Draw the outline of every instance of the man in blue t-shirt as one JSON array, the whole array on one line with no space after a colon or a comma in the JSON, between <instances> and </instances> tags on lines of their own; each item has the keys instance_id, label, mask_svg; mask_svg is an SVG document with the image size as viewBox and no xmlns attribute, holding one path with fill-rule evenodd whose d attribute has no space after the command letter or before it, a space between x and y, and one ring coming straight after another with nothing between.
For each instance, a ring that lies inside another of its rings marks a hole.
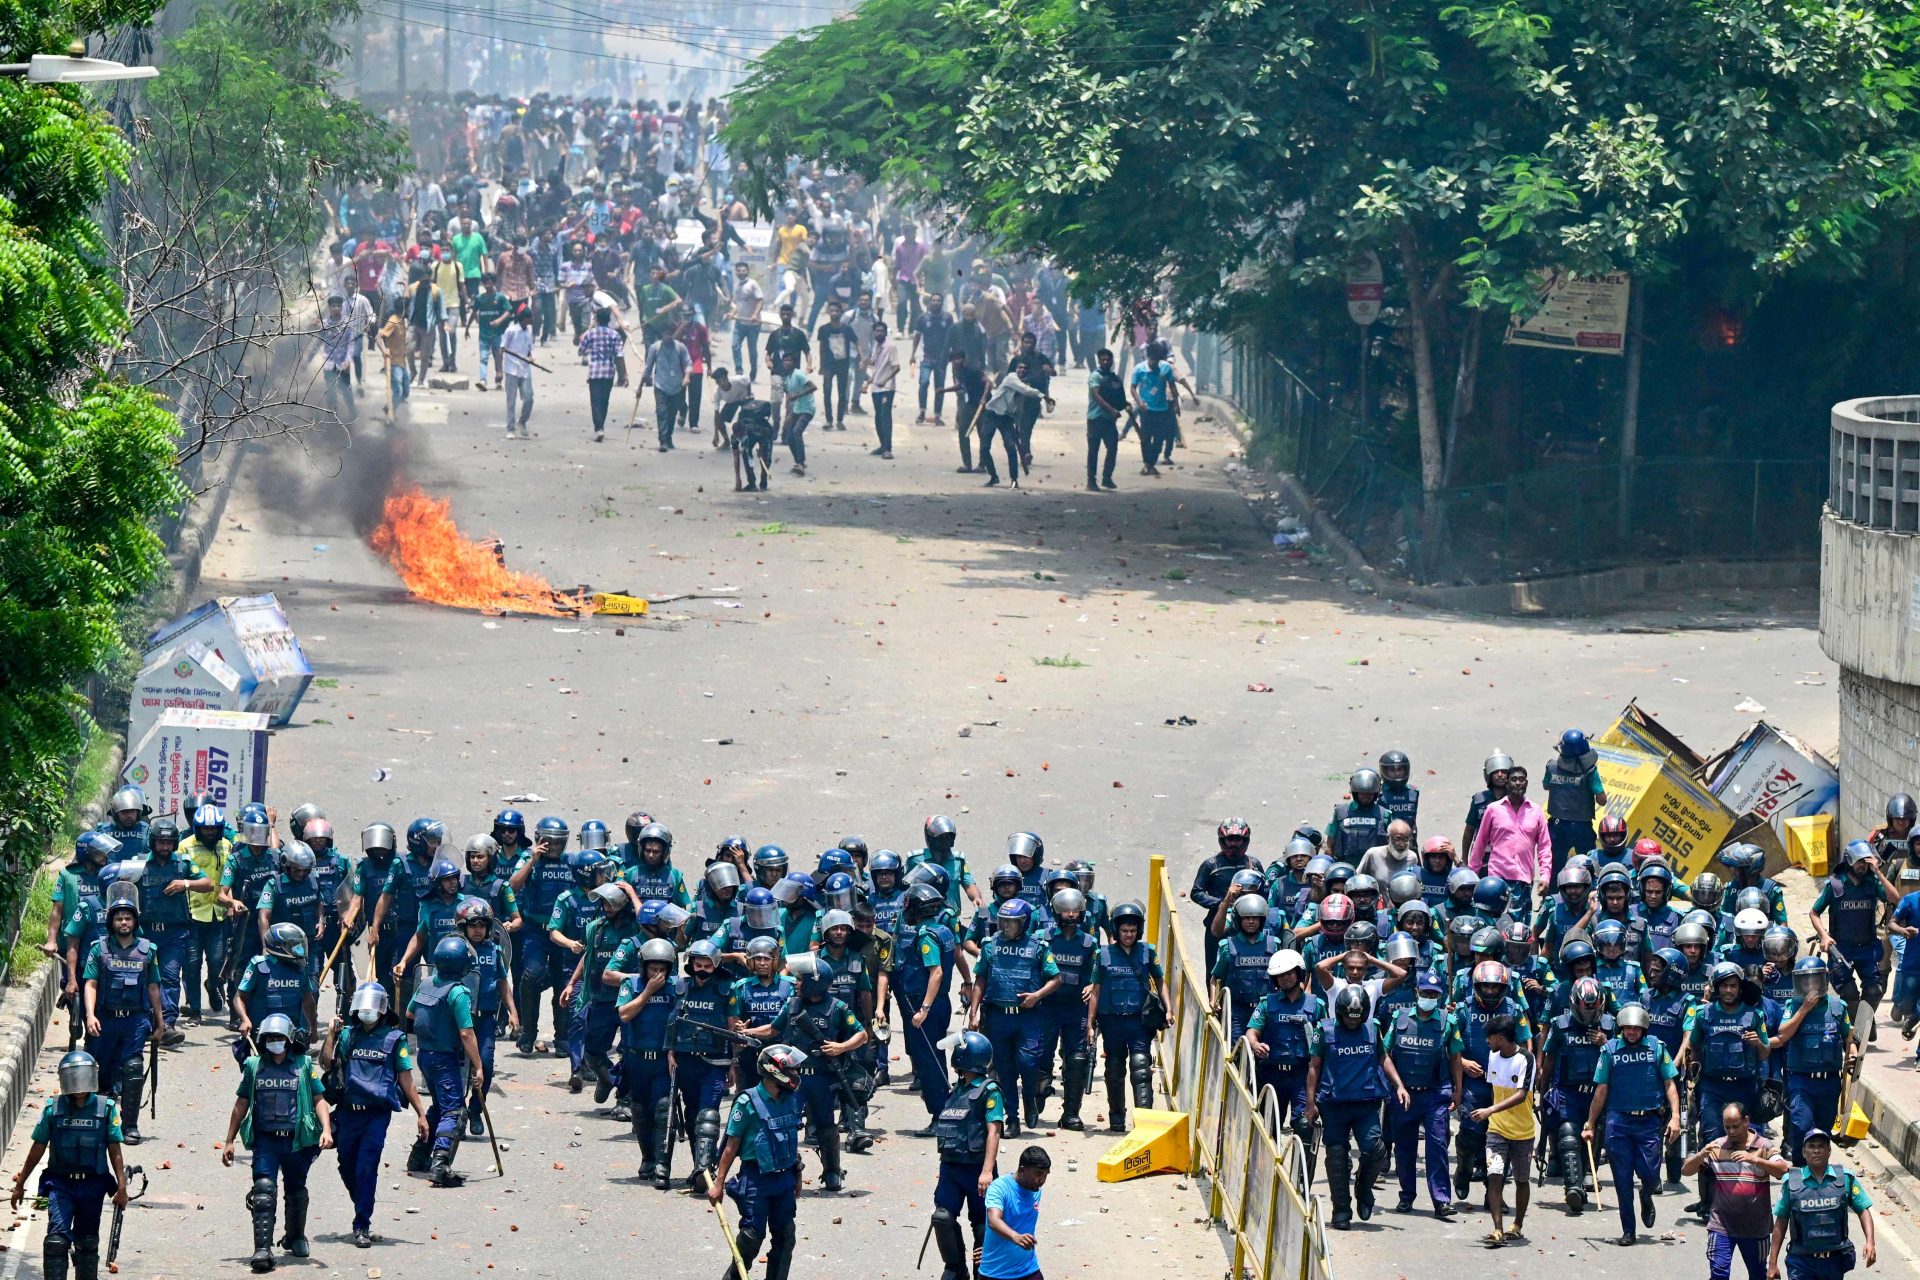
<instances>
[{"instance_id":1,"label":"man in blue t-shirt","mask_svg":"<svg viewBox=\"0 0 1920 1280\"><path fill-rule=\"evenodd\" d=\"M1920 1011L1915 1010L1920 1001L1920 949L1909 941L1902 952L1895 974L1892 992L1894 1015L1901 1027L1903 1037L1911 1041L1920 1027ZM1902 896L1892 912L1888 931L1893 935L1908 940L1920 933L1920 890Z\"/></svg>"},{"instance_id":2,"label":"man in blue t-shirt","mask_svg":"<svg viewBox=\"0 0 1920 1280\"><path fill-rule=\"evenodd\" d=\"M1036 1237L1042 1188L1050 1172L1051 1160L1044 1148L1036 1145L1022 1150L1015 1175L1001 1175L992 1182L985 1195L988 1228L977 1273L987 1280L1042 1280L1036 1252Z\"/></svg>"},{"instance_id":3,"label":"man in blue t-shirt","mask_svg":"<svg viewBox=\"0 0 1920 1280\"><path fill-rule=\"evenodd\" d=\"M1138 430L1143 460L1142 475L1155 476L1159 474L1155 464L1160 456L1163 443L1170 441L1175 430L1171 396L1174 377L1172 367L1167 360L1168 349L1163 342L1156 340L1148 344L1145 360L1134 367L1130 381L1130 392L1138 420Z\"/></svg>"}]
</instances>

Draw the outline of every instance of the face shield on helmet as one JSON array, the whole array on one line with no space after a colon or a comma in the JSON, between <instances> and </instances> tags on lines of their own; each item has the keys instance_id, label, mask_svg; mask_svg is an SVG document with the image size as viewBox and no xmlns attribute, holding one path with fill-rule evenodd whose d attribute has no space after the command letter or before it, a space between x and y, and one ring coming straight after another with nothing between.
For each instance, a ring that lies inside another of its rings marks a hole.
<instances>
[{"instance_id":1,"label":"face shield on helmet","mask_svg":"<svg viewBox=\"0 0 1920 1280\"><path fill-rule=\"evenodd\" d=\"M1388 937L1384 949L1384 959L1391 963L1404 967L1420 957L1421 950L1419 941L1410 934L1403 932L1396 932Z\"/></svg>"},{"instance_id":2,"label":"face shield on helmet","mask_svg":"<svg viewBox=\"0 0 1920 1280\"><path fill-rule=\"evenodd\" d=\"M1018 868L1011 864L1004 864L993 872L988 885L992 896L1004 900L1017 896L1024 884L1023 878Z\"/></svg>"},{"instance_id":3,"label":"face shield on helmet","mask_svg":"<svg viewBox=\"0 0 1920 1280\"><path fill-rule=\"evenodd\" d=\"M534 842L543 850L558 854L566 851L571 834L568 824L557 816L546 816L538 820L535 829Z\"/></svg>"},{"instance_id":4,"label":"face shield on helmet","mask_svg":"<svg viewBox=\"0 0 1920 1280\"><path fill-rule=\"evenodd\" d=\"M264 1052L277 1057L288 1052L294 1028L292 1021L287 1015L275 1013L270 1015L261 1021L256 1032L256 1042Z\"/></svg>"},{"instance_id":5,"label":"face shield on helmet","mask_svg":"<svg viewBox=\"0 0 1920 1280\"><path fill-rule=\"evenodd\" d=\"M314 851L317 858L332 852L335 846L335 837L332 825L325 817L314 817L305 824L303 832L294 837L307 845Z\"/></svg>"},{"instance_id":6,"label":"face shield on helmet","mask_svg":"<svg viewBox=\"0 0 1920 1280\"><path fill-rule=\"evenodd\" d=\"M1825 959L1816 955L1809 955L1798 960L1794 965L1793 976L1795 993L1803 1000L1813 1000L1827 996L1829 988L1829 975Z\"/></svg>"},{"instance_id":7,"label":"face shield on helmet","mask_svg":"<svg viewBox=\"0 0 1920 1280\"><path fill-rule=\"evenodd\" d=\"M722 860L710 864L702 875L708 892L719 902L730 901L743 884L738 869L731 861Z\"/></svg>"},{"instance_id":8,"label":"face shield on helmet","mask_svg":"<svg viewBox=\"0 0 1920 1280\"><path fill-rule=\"evenodd\" d=\"M752 858L752 869L756 883L762 887L770 889L788 874L789 866L789 856L783 848L775 845L766 845L755 851Z\"/></svg>"},{"instance_id":9,"label":"face shield on helmet","mask_svg":"<svg viewBox=\"0 0 1920 1280\"><path fill-rule=\"evenodd\" d=\"M1617 962L1624 957L1627 938L1626 927L1617 921L1603 921L1592 929L1593 942L1602 959L1609 963Z\"/></svg>"},{"instance_id":10,"label":"face shield on helmet","mask_svg":"<svg viewBox=\"0 0 1920 1280\"><path fill-rule=\"evenodd\" d=\"M1050 909L1056 924L1077 926L1084 917L1086 906L1085 895L1077 887L1073 888L1063 888L1055 892L1050 899Z\"/></svg>"},{"instance_id":11,"label":"face shield on helmet","mask_svg":"<svg viewBox=\"0 0 1920 1280\"><path fill-rule=\"evenodd\" d=\"M57 1070L60 1094L72 1096L96 1093L99 1089L99 1069L97 1061L91 1054L83 1050L75 1050L67 1053L60 1059Z\"/></svg>"},{"instance_id":12,"label":"face shield on helmet","mask_svg":"<svg viewBox=\"0 0 1920 1280\"><path fill-rule=\"evenodd\" d=\"M397 850L397 837L392 827L385 823L373 823L364 828L361 834L362 854L379 860L390 856ZM243 822L242 832L243 838L249 845L255 843Z\"/></svg>"},{"instance_id":13,"label":"face shield on helmet","mask_svg":"<svg viewBox=\"0 0 1920 1280\"><path fill-rule=\"evenodd\" d=\"M924 825L923 832L927 848L935 857L943 859L951 855L957 839L957 829L952 819L945 815L934 815Z\"/></svg>"},{"instance_id":14,"label":"face shield on helmet","mask_svg":"<svg viewBox=\"0 0 1920 1280\"><path fill-rule=\"evenodd\" d=\"M1009 862L1019 868L1023 873L1041 864L1043 856L1043 842L1037 834L1030 832L1021 832L1010 835L1007 840L1007 854Z\"/></svg>"},{"instance_id":15,"label":"face shield on helmet","mask_svg":"<svg viewBox=\"0 0 1920 1280\"><path fill-rule=\"evenodd\" d=\"M908 888L903 899L902 914L908 925L918 925L937 919L945 907L946 900L943 894L929 885L919 884Z\"/></svg>"},{"instance_id":16,"label":"face shield on helmet","mask_svg":"<svg viewBox=\"0 0 1920 1280\"><path fill-rule=\"evenodd\" d=\"M851 911L855 891L853 878L845 872L835 872L827 877L823 889L823 900L826 908L844 911Z\"/></svg>"},{"instance_id":17,"label":"face shield on helmet","mask_svg":"<svg viewBox=\"0 0 1920 1280\"><path fill-rule=\"evenodd\" d=\"M1369 914L1377 910L1379 905L1380 891L1377 880L1373 876L1363 873L1356 873L1349 880L1345 888L1346 894L1354 901L1356 910L1362 914Z\"/></svg>"},{"instance_id":18,"label":"face shield on helmet","mask_svg":"<svg viewBox=\"0 0 1920 1280\"><path fill-rule=\"evenodd\" d=\"M772 892L775 899L780 905L792 909L803 905L812 906L817 903L818 891L811 877L804 872L794 872L786 876L774 886Z\"/></svg>"},{"instance_id":19,"label":"face shield on helmet","mask_svg":"<svg viewBox=\"0 0 1920 1280\"><path fill-rule=\"evenodd\" d=\"M1719 876L1709 871L1698 874L1689 887L1688 899L1696 908L1718 912L1725 894L1725 884Z\"/></svg>"},{"instance_id":20,"label":"face shield on helmet","mask_svg":"<svg viewBox=\"0 0 1920 1280\"><path fill-rule=\"evenodd\" d=\"M748 927L756 929L772 929L778 927L779 907L771 892L764 888L756 886L745 892L742 898L744 918Z\"/></svg>"},{"instance_id":21,"label":"face shield on helmet","mask_svg":"<svg viewBox=\"0 0 1920 1280\"><path fill-rule=\"evenodd\" d=\"M1769 927L1762 940L1762 949L1769 962L1779 967L1793 964L1798 952L1799 940L1793 930L1786 925L1774 925Z\"/></svg>"},{"instance_id":22,"label":"face shield on helmet","mask_svg":"<svg viewBox=\"0 0 1920 1280\"><path fill-rule=\"evenodd\" d=\"M1397 749L1390 749L1381 755L1378 762L1380 775L1387 784L1401 786L1407 783L1410 777L1410 760L1405 752Z\"/></svg>"},{"instance_id":23,"label":"face shield on helmet","mask_svg":"<svg viewBox=\"0 0 1920 1280\"><path fill-rule=\"evenodd\" d=\"M312 850L301 841L290 841L282 848L280 860L282 870L294 881L306 880L314 868L316 861Z\"/></svg>"},{"instance_id":24,"label":"face shield on helmet","mask_svg":"<svg viewBox=\"0 0 1920 1280\"><path fill-rule=\"evenodd\" d=\"M1397 873L1391 877L1388 886L1388 898L1395 909L1422 898L1422 884L1418 873L1409 870Z\"/></svg>"},{"instance_id":25,"label":"face shield on helmet","mask_svg":"<svg viewBox=\"0 0 1920 1280\"><path fill-rule=\"evenodd\" d=\"M1236 926L1240 932L1249 937L1256 936L1265 929L1271 906L1265 897L1256 893L1245 893L1234 900L1231 910Z\"/></svg>"},{"instance_id":26,"label":"face shield on helmet","mask_svg":"<svg viewBox=\"0 0 1920 1280\"><path fill-rule=\"evenodd\" d=\"M1091 895L1094 890L1096 874L1093 864L1084 860L1077 859L1068 863L1068 869L1073 872L1082 892Z\"/></svg>"},{"instance_id":27,"label":"face shield on helmet","mask_svg":"<svg viewBox=\"0 0 1920 1280\"><path fill-rule=\"evenodd\" d=\"M360 984L353 993L349 1005L349 1013L364 1026L371 1026L381 1021L387 1014L389 1007L389 997L381 983L369 981Z\"/></svg>"},{"instance_id":28,"label":"face shield on helmet","mask_svg":"<svg viewBox=\"0 0 1920 1280\"><path fill-rule=\"evenodd\" d=\"M439 848L445 838L445 829L443 824L433 818L419 817L409 823L406 833L406 844L409 855L415 859L424 860L430 858Z\"/></svg>"},{"instance_id":29,"label":"face shield on helmet","mask_svg":"<svg viewBox=\"0 0 1920 1280\"><path fill-rule=\"evenodd\" d=\"M1023 900L1016 899L1001 903L994 915L1000 938L1011 941L1018 940L1024 937L1031 923L1032 907Z\"/></svg>"},{"instance_id":30,"label":"face shield on helmet","mask_svg":"<svg viewBox=\"0 0 1920 1280\"><path fill-rule=\"evenodd\" d=\"M604 851L610 847L610 831L605 822L597 819L590 819L583 822L578 833L578 848L582 850Z\"/></svg>"}]
</instances>

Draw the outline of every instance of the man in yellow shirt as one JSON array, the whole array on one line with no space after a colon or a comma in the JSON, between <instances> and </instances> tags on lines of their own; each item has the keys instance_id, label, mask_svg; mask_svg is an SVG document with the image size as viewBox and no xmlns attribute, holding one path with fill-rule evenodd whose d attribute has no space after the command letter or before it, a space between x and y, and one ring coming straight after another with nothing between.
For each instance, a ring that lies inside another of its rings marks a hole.
<instances>
[{"instance_id":1,"label":"man in yellow shirt","mask_svg":"<svg viewBox=\"0 0 1920 1280\"><path fill-rule=\"evenodd\" d=\"M451 316L445 315L445 303L450 300L457 300L460 314L464 320L467 308L466 294L462 286L464 274L459 262L443 244L435 247L433 267L433 281L443 301L442 318L438 330L442 361L441 372L452 372L456 371L456 335Z\"/></svg>"},{"instance_id":2,"label":"man in yellow shirt","mask_svg":"<svg viewBox=\"0 0 1920 1280\"><path fill-rule=\"evenodd\" d=\"M797 212L790 210L785 214L783 224L775 229L776 253L776 264L783 266L789 265L795 248L808 241L809 235L807 228L799 223Z\"/></svg>"},{"instance_id":3,"label":"man in yellow shirt","mask_svg":"<svg viewBox=\"0 0 1920 1280\"><path fill-rule=\"evenodd\" d=\"M219 903L219 886L230 847L224 837L211 844L203 843L197 832L179 848L192 863L199 878L210 883L209 890L189 890L191 924L183 983L187 1017L197 1021L202 1017L201 993L203 988L211 1008L217 1012L228 1004L223 978L229 930L225 911ZM171 824L172 818L156 819Z\"/></svg>"},{"instance_id":4,"label":"man in yellow shirt","mask_svg":"<svg viewBox=\"0 0 1920 1280\"><path fill-rule=\"evenodd\" d=\"M1539 1128L1532 1103L1535 1064L1531 1055L1517 1042L1517 1027L1514 1018L1502 1014L1489 1020L1485 1032L1489 1053L1485 1077L1492 1090L1492 1104L1474 1111L1471 1119L1487 1125L1486 1161L1488 1206L1493 1230L1481 1242L1496 1249L1507 1243L1524 1243L1523 1225L1530 1199L1530 1171ZM1512 1230L1503 1230L1503 1184L1510 1176L1515 1185L1515 1208Z\"/></svg>"}]
</instances>

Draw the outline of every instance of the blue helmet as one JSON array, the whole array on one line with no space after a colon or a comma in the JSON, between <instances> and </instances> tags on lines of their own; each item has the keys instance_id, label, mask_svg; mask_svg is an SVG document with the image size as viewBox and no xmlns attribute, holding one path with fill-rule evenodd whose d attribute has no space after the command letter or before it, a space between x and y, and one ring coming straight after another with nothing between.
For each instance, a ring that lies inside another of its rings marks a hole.
<instances>
[{"instance_id":1,"label":"blue helmet","mask_svg":"<svg viewBox=\"0 0 1920 1280\"><path fill-rule=\"evenodd\" d=\"M427 880L435 883L436 887L439 881L450 878L458 881L461 877L462 873L459 866L452 859L443 857L436 857L429 869Z\"/></svg>"},{"instance_id":2,"label":"blue helmet","mask_svg":"<svg viewBox=\"0 0 1920 1280\"><path fill-rule=\"evenodd\" d=\"M818 904L819 891L812 877L804 872L792 872L785 876L772 887L772 895L782 906L793 907L802 902Z\"/></svg>"},{"instance_id":3,"label":"blue helmet","mask_svg":"<svg viewBox=\"0 0 1920 1280\"><path fill-rule=\"evenodd\" d=\"M1793 977L1796 994L1803 999L1816 999L1827 994L1830 978L1826 960L1822 956L1815 954L1802 957L1793 966Z\"/></svg>"},{"instance_id":4,"label":"blue helmet","mask_svg":"<svg viewBox=\"0 0 1920 1280\"><path fill-rule=\"evenodd\" d=\"M408 824L406 832L406 843L409 854L416 858L429 857L446 840L445 826L437 820L427 817L418 817Z\"/></svg>"},{"instance_id":5,"label":"blue helmet","mask_svg":"<svg viewBox=\"0 0 1920 1280\"><path fill-rule=\"evenodd\" d=\"M583 888L590 888L599 884L602 871L611 871L612 865L607 856L597 850L583 849L565 855L567 864L573 870L576 882Z\"/></svg>"},{"instance_id":6,"label":"blue helmet","mask_svg":"<svg viewBox=\"0 0 1920 1280\"><path fill-rule=\"evenodd\" d=\"M1656 983L1656 990L1670 990L1678 987L1682 977L1690 967L1685 955L1675 948L1670 946L1660 948L1653 953L1653 958L1661 960L1665 967Z\"/></svg>"},{"instance_id":7,"label":"blue helmet","mask_svg":"<svg viewBox=\"0 0 1920 1280\"><path fill-rule=\"evenodd\" d=\"M787 874L790 863L788 855L784 849L776 845L768 844L755 851L752 858L752 868L755 876L764 887L769 887Z\"/></svg>"},{"instance_id":8,"label":"blue helmet","mask_svg":"<svg viewBox=\"0 0 1920 1280\"><path fill-rule=\"evenodd\" d=\"M778 924L778 904L769 890L758 885L746 890L741 898L746 925L750 928L762 929L775 928Z\"/></svg>"},{"instance_id":9,"label":"blue helmet","mask_svg":"<svg viewBox=\"0 0 1920 1280\"><path fill-rule=\"evenodd\" d=\"M535 830L535 839L539 842L552 842L557 844L560 849L565 849L570 832L568 825L563 819L555 816L547 816L538 820Z\"/></svg>"},{"instance_id":10,"label":"blue helmet","mask_svg":"<svg viewBox=\"0 0 1920 1280\"><path fill-rule=\"evenodd\" d=\"M1581 730L1569 729L1560 734L1559 745L1559 753L1561 758L1583 762L1591 752L1591 747L1587 737Z\"/></svg>"},{"instance_id":11,"label":"blue helmet","mask_svg":"<svg viewBox=\"0 0 1920 1280\"><path fill-rule=\"evenodd\" d=\"M1478 879L1473 892L1473 903L1476 908L1492 912L1505 911L1509 904L1509 889L1505 880L1497 876L1487 875Z\"/></svg>"},{"instance_id":12,"label":"blue helmet","mask_svg":"<svg viewBox=\"0 0 1920 1280\"><path fill-rule=\"evenodd\" d=\"M1006 863L995 869L990 878L990 890L996 891L1003 885L1010 885L1017 892L1024 884L1023 873L1011 863Z\"/></svg>"},{"instance_id":13,"label":"blue helmet","mask_svg":"<svg viewBox=\"0 0 1920 1280\"><path fill-rule=\"evenodd\" d=\"M824 878L839 872L850 875L858 869L851 853L843 849L836 848L822 852L818 860L817 873Z\"/></svg>"},{"instance_id":14,"label":"blue helmet","mask_svg":"<svg viewBox=\"0 0 1920 1280\"><path fill-rule=\"evenodd\" d=\"M891 850L883 849L871 855L868 866L869 876L875 876L884 872L893 873L897 876L903 869L903 861L897 853Z\"/></svg>"},{"instance_id":15,"label":"blue helmet","mask_svg":"<svg viewBox=\"0 0 1920 1280\"><path fill-rule=\"evenodd\" d=\"M918 885L925 885L933 889L944 899L948 897L952 878L946 869L933 862L922 862L911 869L906 875L905 882L909 888Z\"/></svg>"},{"instance_id":16,"label":"blue helmet","mask_svg":"<svg viewBox=\"0 0 1920 1280\"><path fill-rule=\"evenodd\" d=\"M436 943L432 953L432 963L438 977L447 980L457 980L465 977L476 961L472 946L466 939L456 936L447 936Z\"/></svg>"},{"instance_id":17,"label":"blue helmet","mask_svg":"<svg viewBox=\"0 0 1920 1280\"><path fill-rule=\"evenodd\" d=\"M826 907L851 911L854 893L854 877L843 871L837 871L826 877L823 887L823 897Z\"/></svg>"},{"instance_id":18,"label":"blue helmet","mask_svg":"<svg viewBox=\"0 0 1920 1280\"><path fill-rule=\"evenodd\" d=\"M1573 965L1582 961L1593 961L1597 964L1597 954L1592 944L1584 939L1574 939L1565 943L1560 950L1558 959L1560 967L1570 975Z\"/></svg>"},{"instance_id":19,"label":"blue helmet","mask_svg":"<svg viewBox=\"0 0 1920 1280\"><path fill-rule=\"evenodd\" d=\"M582 823L579 833L579 847L588 850L605 850L610 842L609 830L605 822L595 819L591 819Z\"/></svg>"},{"instance_id":20,"label":"blue helmet","mask_svg":"<svg viewBox=\"0 0 1920 1280\"><path fill-rule=\"evenodd\" d=\"M513 808L505 808L494 816L492 833L495 840L504 847L513 847L518 845L525 839L526 821L521 811Z\"/></svg>"},{"instance_id":21,"label":"blue helmet","mask_svg":"<svg viewBox=\"0 0 1920 1280\"><path fill-rule=\"evenodd\" d=\"M1625 947L1627 939L1627 930L1625 925L1617 920L1607 919L1594 926L1591 932L1592 941L1596 947L1603 948L1616 946Z\"/></svg>"},{"instance_id":22,"label":"blue helmet","mask_svg":"<svg viewBox=\"0 0 1920 1280\"><path fill-rule=\"evenodd\" d=\"M1022 899L1015 898L1000 903L994 914L1003 936L1016 937L1023 936L1030 927L1033 911L1031 904Z\"/></svg>"},{"instance_id":23,"label":"blue helmet","mask_svg":"<svg viewBox=\"0 0 1920 1280\"><path fill-rule=\"evenodd\" d=\"M982 1033L970 1030L962 1033L960 1040L951 1051L951 1066L958 1071L964 1071L974 1074L984 1074L990 1069L992 1062L992 1044Z\"/></svg>"},{"instance_id":24,"label":"blue helmet","mask_svg":"<svg viewBox=\"0 0 1920 1280\"><path fill-rule=\"evenodd\" d=\"M85 858L92 854L98 854L103 861L110 859L121 847L121 842L108 834L90 831L81 834L76 842L76 858Z\"/></svg>"}]
</instances>

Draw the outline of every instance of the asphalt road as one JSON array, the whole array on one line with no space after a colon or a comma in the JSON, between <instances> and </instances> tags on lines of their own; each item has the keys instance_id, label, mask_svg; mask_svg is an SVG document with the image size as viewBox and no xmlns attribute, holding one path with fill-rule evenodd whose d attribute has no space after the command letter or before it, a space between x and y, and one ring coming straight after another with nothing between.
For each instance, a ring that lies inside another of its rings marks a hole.
<instances>
[{"instance_id":1,"label":"asphalt road","mask_svg":"<svg viewBox=\"0 0 1920 1280\"><path fill-rule=\"evenodd\" d=\"M868 419L813 438L807 479L777 473L770 493L734 494L727 460L694 437L673 454L590 439L578 367L552 348L531 443L505 441L497 392L417 393L408 425L269 441L247 459L207 566L203 593L279 592L321 677L271 748L271 799L281 811L317 799L342 833L432 813L462 842L511 796L529 813L618 821L643 806L675 830L683 868L731 831L809 856L849 833L907 852L928 813L952 813L975 863L995 864L1008 831L1040 831L1052 860L1090 857L1111 900L1143 894L1147 855L1164 852L1183 882L1229 813L1252 822L1256 854L1273 854L1296 821L1325 818L1351 769L1393 746L1411 753L1431 830L1455 833L1482 756L1499 747L1536 766L1568 724L1596 730L1634 696L1699 748L1724 746L1755 717L1734 704L1756 698L1775 722L1829 748L1836 735L1833 668L1818 651L1809 597L1650 600L1605 620L1548 622L1437 615L1354 592L1317 557L1294 558L1270 545L1272 508L1220 423L1194 420L1177 468L1156 482L1123 457L1118 494L1083 491L1080 380L1069 376L1036 441L1040 473L1017 493L956 474L952 433L901 421L893 463L869 457ZM328 1157L316 1167L315 1258L293 1274L575 1274L614 1249L638 1275L719 1275L725 1250L704 1206L637 1186L627 1133L567 1091L557 1063L506 1053L494 1112L509 1145L505 1180L480 1173L484 1151L466 1147L467 1188L436 1193L400 1173L398 1132L371 1253L346 1246L347 1206ZM220 1170L214 1149L235 1077L224 1034L207 1026L164 1062L160 1118L138 1155L154 1190L129 1222L123 1274L237 1272L249 1250L242 1170ZM367 516L396 477L449 497L463 530L504 538L508 562L560 585L721 597L663 602L646 621L490 617L414 601L363 541ZM1108 1137L1056 1134L1041 1236L1048 1275L1109 1271L1116 1256L1169 1276L1218 1276L1225 1262L1196 1192L1167 1177L1102 1189L1092 1168ZM920 1124L918 1104L902 1093L879 1103L875 1122L897 1132L850 1162L847 1194L804 1198L796 1277L910 1275L930 1206L933 1152L902 1133ZM1387 1215L1336 1242L1341 1276L1401 1277L1415 1254L1439 1275L1519 1267L1519 1250L1489 1260L1468 1244L1485 1226ZM1559 1231L1552 1208L1533 1221L1543 1257L1565 1248L1605 1272L1629 1261L1589 1244L1602 1218ZM0 1280L38 1272L28 1220Z\"/></svg>"}]
</instances>

